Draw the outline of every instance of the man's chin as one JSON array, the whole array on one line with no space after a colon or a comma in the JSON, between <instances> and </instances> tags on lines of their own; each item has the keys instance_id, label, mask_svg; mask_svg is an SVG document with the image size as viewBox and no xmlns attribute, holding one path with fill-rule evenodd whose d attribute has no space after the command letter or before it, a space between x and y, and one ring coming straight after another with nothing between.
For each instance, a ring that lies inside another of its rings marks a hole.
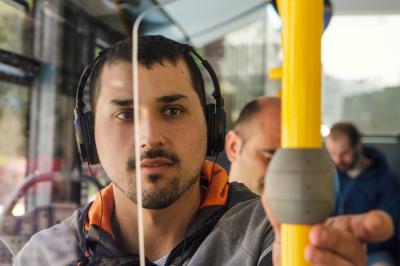
<instances>
[{"instance_id":1,"label":"man's chin","mask_svg":"<svg viewBox=\"0 0 400 266\"><path fill-rule=\"evenodd\" d=\"M173 202L168 204L164 203L158 203L154 204L153 202L149 204L144 204L143 207L144 209L151 210L161 210L165 209L169 207L173 204Z\"/></svg>"},{"instance_id":2,"label":"man's chin","mask_svg":"<svg viewBox=\"0 0 400 266\"><path fill-rule=\"evenodd\" d=\"M144 189L142 193L142 205L144 209L154 210L158 210L167 208L176 202L179 197L180 196L176 193L163 194L160 190L154 189ZM137 197L136 193L133 195L129 195L128 198L137 205Z\"/></svg>"},{"instance_id":3,"label":"man's chin","mask_svg":"<svg viewBox=\"0 0 400 266\"><path fill-rule=\"evenodd\" d=\"M146 192L144 192L143 199L143 208L153 210L159 210L167 208L172 205L178 200L179 196L178 194L160 195L162 194L149 194Z\"/></svg>"},{"instance_id":4,"label":"man's chin","mask_svg":"<svg viewBox=\"0 0 400 266\"><path fill-rule=\"evenodd\" d=\"M142 192L143 200L143 207L147 209L163 209L168 207L171 205L180 197L181 193L179 187L179 178L170 178L163 176L156 176L149 176L144 180L148 180L143 185L143 194Z\"/></svg>"}]
</instances>

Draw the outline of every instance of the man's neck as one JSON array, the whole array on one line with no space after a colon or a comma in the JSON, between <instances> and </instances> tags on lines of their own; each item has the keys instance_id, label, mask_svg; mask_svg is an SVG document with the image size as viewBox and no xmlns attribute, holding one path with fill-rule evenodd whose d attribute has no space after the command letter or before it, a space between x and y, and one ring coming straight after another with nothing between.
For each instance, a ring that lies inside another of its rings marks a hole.
<instances>
[{"instance_id":1,"label":"man's neck","mask_svg":"<svg viewBox=\"0 0 400 266\"><path fill-rule=\"evenodd\" d=\"M358 161L355 166L351 169L347 171L347 175L353 178L355 178L362 174L372 163L372 160L367 157L363 154L361 154Z\"/></svg>"},{"instance_id":2,"label":"man's neck","mask_svg":"<svg viewBox=\"0 0 400 266\"><path fill-rule=\"evenodd\" d=\"M185 238L185 234L190 223L201 203L201 195L200 186L197 181L175 202L167 208L158 210L143 209L144 239L145 251L146 257L154 261L166 255L181 241ZM138 253L139 248L138 237L137 212L137 205L126 197L124 193L114 186L115 208L115 217L117 226L115 236L122 243L124 248L134 253Z\"/></svg>"},{"instance_id":3,"label":"man's neck","mask_svg":"<svg viewBox=\"0 0 400 266\"><path fill-rule=\"evenodd\" d=\"M231 163L229 174L229 182L236 182L243 183L243 181L240 177L240 175L236 172L238 172L237 169L236 165L233 163Z\"/></svg>"}]
</instances>

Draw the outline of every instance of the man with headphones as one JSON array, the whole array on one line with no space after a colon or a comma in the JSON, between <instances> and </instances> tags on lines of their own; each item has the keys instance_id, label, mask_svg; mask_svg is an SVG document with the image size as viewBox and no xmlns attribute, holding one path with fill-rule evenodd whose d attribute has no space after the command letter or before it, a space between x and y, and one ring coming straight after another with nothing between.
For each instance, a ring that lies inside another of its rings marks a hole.
<instances>
[{"instance_id":1,"label":"man with headphones","mask_svg":"<svg viewBox=\"0 0 400 266\"><path fill-rule=\"evenodd\" d=\"M272 265L272 250L275 234L279 232L277 225L274 230L266 217L260 199L243 185L237 183L229 184L227 174L219 165L205 160L206 155L214 155L223 150L225 127L225 115L222 99L216 77L208 63L200 58L213 80L215 104L206 104L204 84L200 71L192 56L199 57L190 46L181 44L161 36L141 36L139 40L140 141L141 157L140 165L143 185L143 207L146 265ZM60 224L35 235L22 250L15 265L139 265L138 251L137 198L135 175L134 140L131 49L132 45L128 39L117 43L103 53L85 70L78 87L75 114L75 123L81 159L92 164L100 162L112 181L93 202ZM356 258L365 259L364 245L357 234L352 234L345 228L323 228L317 225L312 232L312 239L307 258L314 265L363 265ZM91 113L87 108L89 104L83 101L83 90L89 77ZM371 239L383 236L371 234L367 236ZM275 248L279 247L279 238L275 237ZM364 219L354 217L354 222ZM276 255L279 249L274 249Z\"/></svg>"}]
</instances>

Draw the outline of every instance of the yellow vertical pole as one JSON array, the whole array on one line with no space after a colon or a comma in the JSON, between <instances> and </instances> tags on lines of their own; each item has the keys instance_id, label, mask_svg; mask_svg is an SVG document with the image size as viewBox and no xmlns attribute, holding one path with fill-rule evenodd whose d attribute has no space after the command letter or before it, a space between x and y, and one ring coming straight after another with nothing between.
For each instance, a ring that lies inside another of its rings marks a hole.
<instances>
[{"instance_id":1,"label":"yellow vertical pole","mask_svg":"<svg viewBox=\"0 0 400 266\"><path fill-rule=\"evenodd\" d=\"M323 29L323 0L280 0L279 2L282 19L282 40L284 60L283 64L282 97L282 148L321 148L320 126L321 122L321 40ZM309 265L304 258L304 250L308 243L308 235L311 225L281 224L281 260L282 266L298 266Z\"/></svg>"}]
</instances>

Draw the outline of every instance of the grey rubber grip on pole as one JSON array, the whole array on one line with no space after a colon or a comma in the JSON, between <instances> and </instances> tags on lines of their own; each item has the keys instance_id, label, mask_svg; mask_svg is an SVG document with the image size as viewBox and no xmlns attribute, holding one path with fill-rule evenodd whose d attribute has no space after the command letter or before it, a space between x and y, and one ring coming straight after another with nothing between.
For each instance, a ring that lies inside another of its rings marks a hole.
<instances>
[{"instance_id":1,"label":"grey rubber grip on pole","mask_svg":"<svg viewBox=\"0 0 400 266\"><path fill-rule=\"evenodd\" d=\"M330 216L334 208L334 181L335 167L328 153L322 149L279 149L275 154L268 168L264 183L266 187L265 191L269 205L274 216L276 216L279 222L290 224L311 224L320 223Z\"/></svg>"}]
</instances>

